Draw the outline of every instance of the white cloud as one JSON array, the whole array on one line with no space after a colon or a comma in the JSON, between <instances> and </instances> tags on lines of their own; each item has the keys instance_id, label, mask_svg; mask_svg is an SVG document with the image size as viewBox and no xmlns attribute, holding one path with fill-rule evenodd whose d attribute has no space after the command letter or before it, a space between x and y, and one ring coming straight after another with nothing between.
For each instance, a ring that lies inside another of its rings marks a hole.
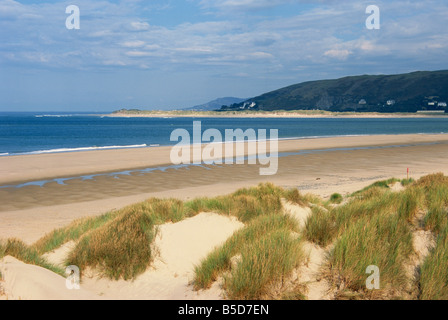
<instances>
[{"instance_id":1,"label":"white cloud","mask_svg":"<svg viewBox=\"0 0 448 320\"><path fill-rule=\"evenodd\" d=\"M130 57L148 57L153 55L153 53L144 51L130 51L126 52L126 55Z\"/></svg>"},{"instance_id":2,"label":"white cloud","mask_svg":"<svg viewBox=\"0 0 448 320\"><path fill-rule=\"evenodd\" d=\"M252 10L268 8L274 7L282 4L289 3L293 2L289 0L203 0L199 3L205 8L216 8L220 10L230 10L234 11L243 10Z\"/></svg>"},{"instance_id":3,"label":"white cloud","mask_svg":"<svg viewBox=\"0 0 448 320\"><path fill-rule=\"evenodd\" d=\"M324 57L325 56L338 59L341 60L346 60L352 53L352 52L346 49L330 49L324 53Z\"/></svg>"},{"instance_id":4,"label":"white cloud","mask_svg":"<svg viewBox=\"0 0 448 320\"><path fill-rule=\"evenodd\" d=\"M134 21L130 23L130 29L136 31L146 31L150 29L150 25L146 22Z\"/></svg>"},{"instance_id":5,"label":"white cloud","mask_svg":"<svg viewBox=\"0 0 448 320\"><path fill-rule=\"evenodd\" d=\"M175 51L191 53L210 53L214 51L213 48L209 47L186 47L184 48L176 48L174 49Z\"/></svg>"},{"instance_id":6,"label":"white cloud","mask_svg":"<svg viewBox=\"0 0 448 320\"><path fill-rule=\"evenodd\" d=\"M23 14L27 13L30 10L25 6L23 5L18 2L11 0L1 0L0 3L0 17L5 18L16 18Z\"/></svg>"},{"instance_id":7,"label":"white cloud","mask_svg":"<svg viewBox=\"0 0 448 320\"><path fill-rule=\"evenodd\" d=\"M103 65L108 66L119 66L123 67L126 66L126 63L122 61L118 60L105 60L103 63Z\"/></svg>"},{"instance_id":8,"label":"white cloud","mask_svg":"<svg viewBox=\"0 0 448 320\"><path fill-rule=\"evenodd\" d=\"M137 48L145 46L145 42L144 41L136 40L134 41L127 41L123 43L122 42L122 46L126 47L127 48Z\"/></svg>"},{"instance_id":9,"label":"white cloud","mask_svg":"<svg viewBox=\"0 0 448 320\"><path fill-rule=\"evenodd\" d=\"M268 59L273 58L273 55L269 53L265 52L252 52L254 53L250 53L250 56L257 59Z\"/></svg>"},{"instance_id":10,"label":"white cloud","mask_svg":"<svg viewBox=\"0 0 448 320\"><path fill-rule=\"evenodd\" d=\"M409 8L412 4L404 0L381 3L382 13L382 28L376 32L366 31L364 22L367 17L364 5L359 2L351 1L341 3L333 1L322 1L318 5L284 16L267 16L269 9L262 13L250 11L266 8L296 4L304 1L274 0L191 0L190 5L198 5L195 19L185 16L178 25L165 25L163 20L153 21L150 14L143 14L141 9L148 4L143 1L122 1L117 3L105 0L98 2L79 0L81 11L81 30L72 33L64 28L66 15L63 6L51 3L27 5L11 0L0 0L0 14L7 15L7 19L0 20L0 30L4 39L0 45L0 50L7 61L20 62L20 58L29 63L33 61L23 53L36 52L35 63L45 63L53 67L92 68L105 65L177 70L202 68L211 74L223 72L225 65L227 74L250 74L254 76L267 77L273 74L279 77L294 77L298 65L308 68L322 68L322 64L335 60L350 73L353 59L357 63L393 57L399 58L405 56L409 64L423 60L422 56L434 55L440 62L448 55L441 53L448 45L448 30L438 27L444 24L448 15L448 6L440 1L429 0L433 6ZM221 15L207 15L211 9L228 13ZM28 15L42 16L42 19L22 18ZM238 11L244 13L244 19L239 16ZM76 48L78 54L69 54Z\"/></svg>"}]
</instances>

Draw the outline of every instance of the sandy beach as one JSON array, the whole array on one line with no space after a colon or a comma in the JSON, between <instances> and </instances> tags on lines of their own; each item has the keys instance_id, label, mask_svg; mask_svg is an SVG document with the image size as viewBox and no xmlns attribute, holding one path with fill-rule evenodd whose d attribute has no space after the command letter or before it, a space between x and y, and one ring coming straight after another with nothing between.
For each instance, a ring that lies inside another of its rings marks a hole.
<instances>
[{"instance_id":1,"label":"sandy beach","mask_svg":"<svg viewBox=\"0 0 448 320\"><path fill-rule=\"evenodd\" d=\"M408 168L413 179L432 173L441 172L448 174L448 135L391 135L327 138L280 141L279 148L280 155L278 173L273 176L259 176L260 165L207 165L144 172L140 169L170 165L170 147L16 156L0 158L0 185L9 187L0 188L0 239L17 238L30 245L52 230L66 225L78 218L94 216L154 197L186 200L206 196L228 194L239 188L254 186L261 182L270 182L285 188L297 188L304 193L313 193L327 199L334 191L346 195L366 186L375 181L395 177L401 179L406 178ZM206 292L193 292L190 286L193 266L216 246L223 243L230 235L241 227L240 222L217 215L204 214L177 224L162 226L158 244L163 252L154 270L150 270L133 283L104 281L94 277L85 280L83 297L114 299L124 298L163 299L222 299L222 293L216 285ZM58 296L54 288L59 288L65 280L35 266L29 266L6 256L0 263L0 272L17 279L29 273L41 275L46 282L54 285L46 285L34 277L33 288L46 287L46 292L29 290L29 296L23 293L23 283L6 283L10 298L32 299ZM31 181L56 179L71 178L62 184L52 181L41 186L30 185L17 188L13 186ZM65 247L49 254L48 259L61 262L60 256L64 257ZM191 253L191 259L184 264L176 253L182 251L181 246L185 246L184 252ZM101 174L89 180L80 177L93 174ZM124 176L115 173L127 170L132 171ZM75 299L80 297L68 295L60 298ZM205 230L219 230L220 232L204 233ZM192 232L197 237L186 236ZM206 241L206 246L198 246Z\"/></svg>"},{"instance_id":2,"label":"sandy beach","mask_svg":"<svg viewBox=\"0 0 448 320\"><path fill-rule=\"evenodd\" d=\"M73 178L62 185L53 180L43 186L33 185L21 187L0 188L0 238L16 237L30 243L56 228L63 226L80 217L97 215L153 197L168 198L172 197L185 200L203 196L214 196L231 193L239 188L253 186L261 182L270 182L286 188L297 188L304 192L311 192L326 198L335 192L347 194L357 190L375 181L392 177L406 178L408 167L413 178L436 172L448 173L446 162L448 155L448 135L381 135L369 136L291 140L279 141L279 154L288 153L292 155L280 157L278 173L273 176L259 176L260 165L208 165L146 172L136 171L127 175L113 174L121 171L171 165L169 157L171 147L152 148L18 156L0 158L0 185L5 186L40 180L49 180L57 178ZM104 174L84 181L81 175Z\"/></svg>"},{"instance_id":3,"label":"sandy beach","mask_svg":"<svg viewBox=\"0 0 448 320\"><path fill-rule=\"evenodd\" d=\"M170 318L283 317L295 312L309 300L358 301L387 300L448 301L448 45L448 1L378 1L374 2L215 0L160 1L116 0L66 2L56 1L0 0L0 241L0 300L143 300L155 304L151 310Z\"/></svg>"},{"instance_id":4,"label":"sandy beach","mask_svg":"<svg viewBox=\"0 0 448 320\"><path fill-rule=\"evenodd\" d=\"M120 118L169 118L173 117L186 118L353 118L409 118L428 118L446 116L442 113L435 114L430 112L426 113L378 113L370 112L366 113L356 112L330 112L315 110L299 112L291 111L268 111L264 112L260 111L256 112L239 112L193 111L180 111L142 111L137 113L129 112L118 112L110 114L104 114L103 117Z\"/></svg>"}]
</instances>

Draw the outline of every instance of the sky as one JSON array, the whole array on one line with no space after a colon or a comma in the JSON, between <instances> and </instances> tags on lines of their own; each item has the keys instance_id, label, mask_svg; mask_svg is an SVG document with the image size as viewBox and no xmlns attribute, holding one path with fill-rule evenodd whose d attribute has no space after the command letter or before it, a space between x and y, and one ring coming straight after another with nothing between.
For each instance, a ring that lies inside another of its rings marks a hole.
<instances>
[{"instance_id":1,"label":"sky","mask_svg":"<svg viewBox=\"0 0 448 320\"><path fill-rule=\"evenodd\" d=\"M101 112L129 108L168 110L191 107L221 97L249 98L299 82L365 74L393 74L424 70L428 71L448 69L448 0L326 1L280 0L77 0L64 1L0 0L0 111L64 111ZM365 9L370 5L376 5L380 10L380 29L368 29L365 24L370 15ZM67 29L66 20L71 16L65 9L72 4L80 8L79 29Z\"/></svg>"}]
</instances>

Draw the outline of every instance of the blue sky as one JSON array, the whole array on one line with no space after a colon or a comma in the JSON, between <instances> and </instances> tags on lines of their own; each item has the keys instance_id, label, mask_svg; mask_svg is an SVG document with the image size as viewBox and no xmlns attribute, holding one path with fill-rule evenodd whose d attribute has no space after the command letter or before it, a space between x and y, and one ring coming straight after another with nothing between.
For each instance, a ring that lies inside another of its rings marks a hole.
<instances>
[{"instance_id":1,"label":"blue sky","mask_svg":"<svg viewBox=\"0 0 448 320\"><path fill-rule=\"evenodd\" d=\"M389 74L415 71L448 69L448 0L345 1L257 0L100 0L40 1L0 0L0 111L112 111L120 108L173 109L193 106L219 97L232 96L247 98L299 82L363 74ZM365 25L367 5L377 5L381 11L381 30L368 30ZM69 4L80 7L80 30L69 30L64 26L68 15L64 11Z\"/></svg>"}]
</instances>

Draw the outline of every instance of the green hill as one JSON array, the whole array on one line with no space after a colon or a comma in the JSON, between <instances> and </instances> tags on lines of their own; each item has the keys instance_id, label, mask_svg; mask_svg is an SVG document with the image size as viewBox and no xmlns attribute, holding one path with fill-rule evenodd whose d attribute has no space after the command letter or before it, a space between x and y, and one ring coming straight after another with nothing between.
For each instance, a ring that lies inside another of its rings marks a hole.
<instances>
[{"instance_id":1,"label":"green hill","mask_svg":"<svg viewBox=\"0 0 448 320\"><path fill-rule=\"evenodd\" d=\"M340 79L315 81L301 83L270 92L237 104L224 107L220 110L262 110L266 111L283 110L311 110L315 109L339 112L344 111L369 112L416 112L420 110L445 110L444 102L448 102L448 70L429 72L415 72L406 74L390 75L369 75L345 77Z\"/></svg>"},{"instance_id":2,"label":"green hill","mask_svg":"<svg viewBox=\"0 0 448 320\"><path fill-rule=\"evenodd\" d=\"M182 110L203 111L213 111L218 110L224 105L234 104L242 102L246 100L246 99L237 98L233 97L227 97L223 98L219 98L209 102L203 104L188 108Z\"/></svg>"}]
</instances>

